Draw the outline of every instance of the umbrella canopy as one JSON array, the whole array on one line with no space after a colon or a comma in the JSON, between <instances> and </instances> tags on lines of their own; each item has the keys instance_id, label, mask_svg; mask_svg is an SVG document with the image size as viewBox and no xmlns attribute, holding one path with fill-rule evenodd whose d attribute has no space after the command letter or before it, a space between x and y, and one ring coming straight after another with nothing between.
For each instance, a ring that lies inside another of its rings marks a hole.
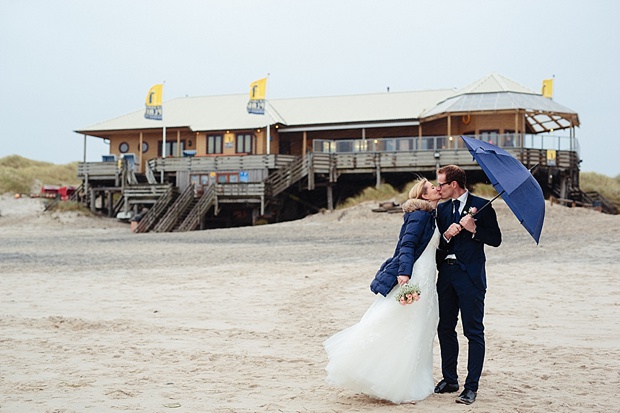
<instances>
[{"instance_id":1,"label":"umbrella canopy","mask_svg":"<svg viewBox=\"0 0 620 413\"><path fill-rule=\"evenodd\" d=\"M543 224L545 212L544 196L541 187L526 167L508 152L492 144L473 138L461 136L473 157L480 166L500 196L501 196L523 226L530 234L538 245Z\"/></svg>"}]
</instances>

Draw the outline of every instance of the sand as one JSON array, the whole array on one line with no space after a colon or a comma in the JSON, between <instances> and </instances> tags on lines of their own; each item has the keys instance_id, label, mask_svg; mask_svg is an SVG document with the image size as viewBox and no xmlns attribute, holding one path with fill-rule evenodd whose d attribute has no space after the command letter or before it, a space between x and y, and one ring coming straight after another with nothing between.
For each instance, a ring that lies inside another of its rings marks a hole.
<instances>
[{"instance_id":1,"label":"sand","mask_svg":"<svg viewBox=\"0 0 620 413\"><path fill-rule=\"evenodd\" d=\"M75 213L49 214L38 199L16 199L4 194L0 200L0 412L412 412L620 412L620 272L618 268L620 218L588 210L547 204L547 214L540 245L535 243L501 200L494 203L505 239L501 247L487 249L488 287L486 305L487 356L476 403L471 406L455 404L453 395L433 395L415 405L394 405L325 384L326 358L321 342L336 332L356 322L376 297L367 288L379 264L393 252L401 218L400 214L372 213L376 203L367 203L346 210L314 215L298 221L264 226L162 234L133 234L127 224L112 219L87 217ZM435 342L435 379L440 380L438 346ZM462 356L458 373L465 378L465 360ZM461 336L461 354L466 355L466 340Z\"/></svg>"}]
</instances>

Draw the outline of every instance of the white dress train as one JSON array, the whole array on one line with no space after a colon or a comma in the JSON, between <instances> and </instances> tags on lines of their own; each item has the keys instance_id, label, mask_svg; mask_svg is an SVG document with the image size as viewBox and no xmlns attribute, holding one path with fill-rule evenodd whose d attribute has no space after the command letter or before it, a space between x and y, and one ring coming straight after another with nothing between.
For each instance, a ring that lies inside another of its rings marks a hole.
<instances>
[{"instance_id":1,"label":"white dress train","mask_svg":"<svg viewBox=\"0 0 620 413\"><path fill-rule=\"evenodd\" d=\"M332 385L349 389L375 398L387 400L396 403L419 401L433 393L434 386L433 375L433 344L439 317L436 278L435 252L439 242L439 233L437 229L423 253L414 264L411 282L419 284L421 291L420 300L404 307L394 299L398 285L385 297L379 295L357 324L335 334L323 343L328 356L327 373L327 382Z\"/></svg>"}]
</instances>

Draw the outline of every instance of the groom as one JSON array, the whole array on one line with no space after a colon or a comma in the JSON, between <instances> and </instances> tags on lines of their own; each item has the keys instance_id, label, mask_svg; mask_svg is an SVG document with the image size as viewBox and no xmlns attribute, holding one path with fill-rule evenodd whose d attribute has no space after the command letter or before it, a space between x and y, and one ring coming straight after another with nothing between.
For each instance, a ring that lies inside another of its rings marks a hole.
<instances>
[{"instance_id":1,"label":"groom","mask_svg":"<svg viewBox=\"0 0 620 413\"><path fill-rule=\"evenodd\" d=\"M501 242L501 234L496 215L491 205L482 208L488 200L470 194L466 189L466 175L463 169L455 165L449 165L437 170L438 189L443 199L451 199L453 202L442 202L437 209L437 227L442 235L437 253L438 278L437 285L440 318L438 328L443 378L434 389L434 393L450 393L459 391L457 368L459 345L456 330L459 310L461 314L463 331L468 340L468 372L463 391L456 400L457 403L470 404L475 401L485 353L484 327L483 322L486 282L484 244L498 247ZM467 213L473 208L480 212L474 217Z\"/></svg>"}]
</instances>

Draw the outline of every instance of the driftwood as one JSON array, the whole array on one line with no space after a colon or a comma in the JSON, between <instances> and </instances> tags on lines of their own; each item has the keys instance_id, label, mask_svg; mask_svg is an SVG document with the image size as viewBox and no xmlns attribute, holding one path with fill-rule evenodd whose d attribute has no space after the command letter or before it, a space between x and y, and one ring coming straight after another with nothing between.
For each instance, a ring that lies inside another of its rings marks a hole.
<instances>
[{"instance_id":1,"label":"driftwood","mask_svg":"<svg viewBox=\"0 0 620 413\"><path fill-rule=\"evenodd\" d=\"M382 202L381 204L380 202L378 208L374 208L373 207L372 212L378 212L397 213L402 212L402 206L394 202Z\"/></svg>"}]
</instances>

